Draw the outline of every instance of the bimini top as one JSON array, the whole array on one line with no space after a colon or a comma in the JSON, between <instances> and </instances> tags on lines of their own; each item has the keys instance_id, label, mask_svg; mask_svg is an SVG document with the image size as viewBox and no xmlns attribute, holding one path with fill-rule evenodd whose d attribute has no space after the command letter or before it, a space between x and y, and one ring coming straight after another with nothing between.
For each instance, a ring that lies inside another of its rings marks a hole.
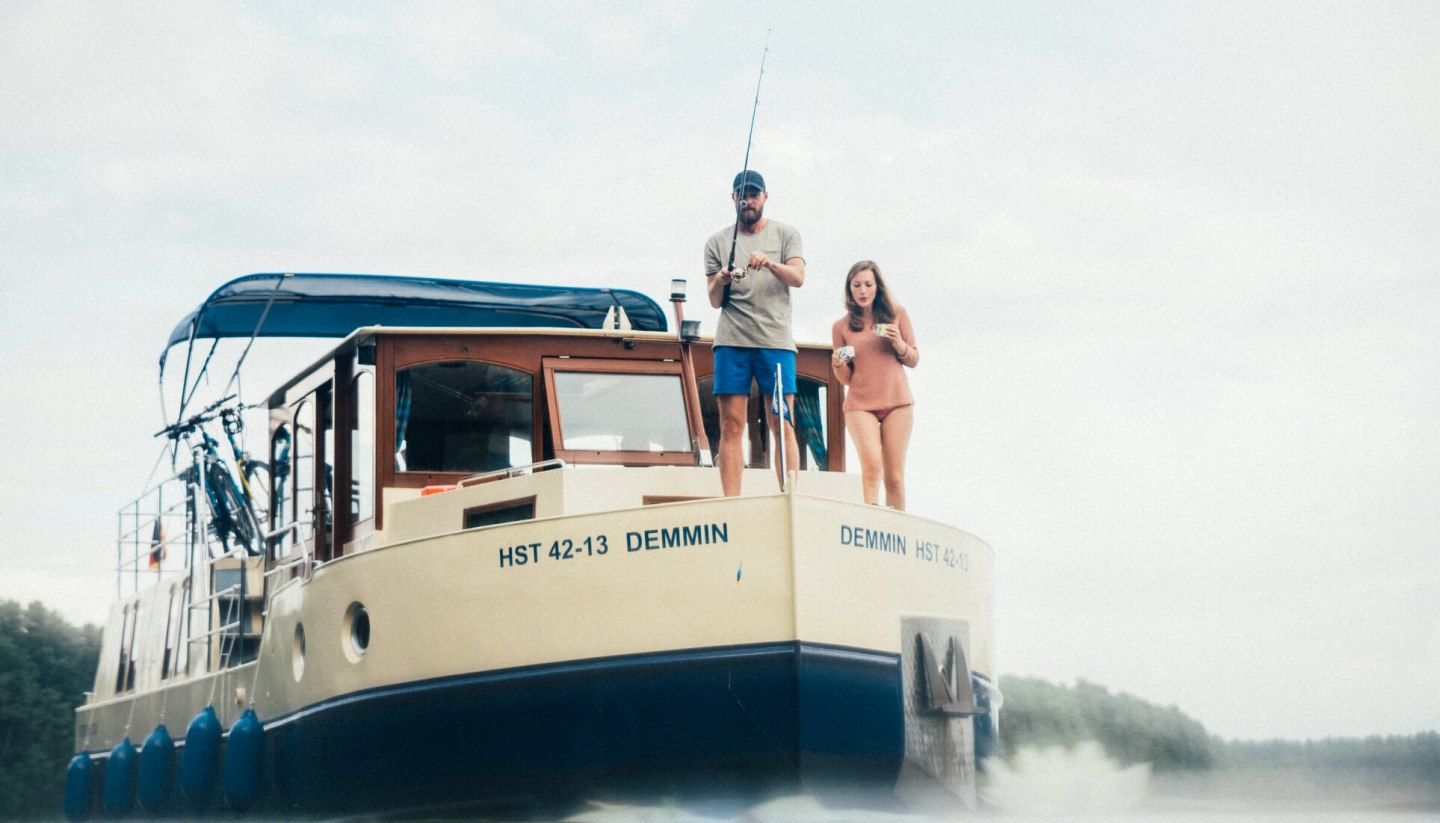
<instances>
[{"instance_id":1,"label":"bimini top","mask_svg":"<svg viewBox=\"0 0 1440 823\"><path fill-rule=\"evenodd\" d=\"M162 366L170 347L196 338L261 337L345 337L358 328L374 325L414 327L536 327L601 328L608 310L622 306L635 331L666 331L666 318L660 306L647 296L630 290L546 286L382 275L263 273L243 276L222 285L173 330L161 355Z\"/></svg>"}]
</instances>

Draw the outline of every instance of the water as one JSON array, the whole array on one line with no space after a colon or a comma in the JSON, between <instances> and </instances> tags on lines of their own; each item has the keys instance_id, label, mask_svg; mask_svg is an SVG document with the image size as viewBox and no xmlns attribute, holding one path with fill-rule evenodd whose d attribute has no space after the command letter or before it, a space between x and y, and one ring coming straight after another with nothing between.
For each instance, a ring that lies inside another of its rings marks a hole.
<instances>
[{"instance_id":1,"label":"water","mask_svg":"<svg viewBox=\"0 0 1440 823\"><path fill-rule=\"evenodd\" d=\"M682 805L626 806L597 804L562 819L564 823L954 823L966 820L1040 821L1126 821L1130 823L1290 823L1319 820L1337 823L1406 823L1440 820L1440 784L1376 772L1302 772L1291 770L1216 771L1170 775L1154 775L1148 766L1123 766L1107 758L1096 743L1069 748L1024 750L1007 762L989 761L979 789L984 805L980 811L910 812L830 808L807 796L782 797L747 807L728 809Z\"/></svg>"},{"instance_id":2,"label":"water","mask_svg":"<svg viewBox=\"0 0 1440 823\"><path fill-rule=\"evenodd\" d=\"M1409 778L1381 771L1220 770L1156 775L1146 766L1124 766L1106 757L1097 744L1083 744L1078 747L1024 750L1006 762L988 761L980 783L981 811L898 811L891 797L876 798L864 808L834 808L805 795L781 797L754 803L715 798L705 801L675 801L649 805L629 805L592 801L562 816L460 816L444 818L448 823L954 823L993 820L1003 823L1034 823L1124 821L1128 823L1299 823L1304 820L1331 823L1440 823L1440 781ZM369 823L380 818L350 817L342 823ZM404 820L440 820L410 817Z\"/></svg>"}]
</instances>

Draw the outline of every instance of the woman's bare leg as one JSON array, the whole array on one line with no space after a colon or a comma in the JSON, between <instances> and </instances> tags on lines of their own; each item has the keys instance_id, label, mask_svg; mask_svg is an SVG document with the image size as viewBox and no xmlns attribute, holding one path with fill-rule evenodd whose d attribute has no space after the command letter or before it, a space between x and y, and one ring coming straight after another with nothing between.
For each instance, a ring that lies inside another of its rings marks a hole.
<instances>
[{"instance_id":1,"label":"woman's bare leg","mask_svg":"<svg viewBox=\"0 0 1440 823\"><path fill-rule=\"evenodd\" d=\"M907 449L913 425L913 406L908 405L895 408L885 418L879 430L883 460L886 505L900 511L906 508L904 473Z\"/></svg>"},{"instance_id":2,"label":"woman's bare leg","mask_svg":"<svg viewBox=\"0 0 1440 823\"><path fill-rule=\"evenodd\" d=\"M856 451L860 463L864 501L868 504L879 504L879 487L882 470L882 452L881 425L872 412L866 411L847 411L845 415L846 427Z\"/></svg>"}]
</instances>

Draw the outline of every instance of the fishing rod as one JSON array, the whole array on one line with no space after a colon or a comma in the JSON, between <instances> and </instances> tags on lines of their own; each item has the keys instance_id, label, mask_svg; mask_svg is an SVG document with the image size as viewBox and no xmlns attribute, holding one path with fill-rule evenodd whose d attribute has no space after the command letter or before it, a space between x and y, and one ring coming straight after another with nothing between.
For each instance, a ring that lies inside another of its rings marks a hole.
<instances>
[{"instance_id":1,"label":"fishing rod","mask_svg":"<svg viewBox=\"0 0 1440 823\"><path fill-rule=\"evenodd\" d=\"M748 162L751 148L753 144L753 133L758 110L759 94L764 74L764 68L768 52L768 40L771 32L767 28L767 33L752 110L752 118L747 136L747 144L740 178L741 186L736 192L736 220L732 236L732 242L727 263L726 270L731 272L731 279L742 279L749 268L744 265L738 273L734 269L735 257L738 240L739 225L744 202L743 193L748 183ZM731 286L727 283L721 305L728 303Z\"/></svg>"}]
</instances>

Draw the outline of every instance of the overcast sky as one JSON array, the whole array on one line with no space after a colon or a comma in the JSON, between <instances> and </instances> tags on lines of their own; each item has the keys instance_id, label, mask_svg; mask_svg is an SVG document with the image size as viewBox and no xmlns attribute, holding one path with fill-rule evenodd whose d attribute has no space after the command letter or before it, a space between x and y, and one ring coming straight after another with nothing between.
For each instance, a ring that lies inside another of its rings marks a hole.
<instances>
[{"instance_id":1,"label":"overcast sky","mask_svg":"<svg viewBox=\"0 0 1440 823\"><path fill-rule=\"evenodd\" d=\"M635 288L661 300L676 275L700 293L703 239L729 221L728 183L741 164L765 30L773 30L751 161L771 185L768 213L803 234L809 273L793 304L800 338L827 342L850 262L875 258L914 320L925 359L911 377L918 410L909 477L913 510L973 531L996 549L1000 671L1067 682L1079 677L1181 709L1226 738L1350 736L1440 729L1440 63L1440 5L1431 2L771 3L7 3L0 10L0 599L40 600L76 621L102 622L113 590L115 512L141 491L159 454L156 360L172 326L225 279L256 271L368 272ZM709 334L716 315L691 301Z\"/></svg>"}]
</instances>

